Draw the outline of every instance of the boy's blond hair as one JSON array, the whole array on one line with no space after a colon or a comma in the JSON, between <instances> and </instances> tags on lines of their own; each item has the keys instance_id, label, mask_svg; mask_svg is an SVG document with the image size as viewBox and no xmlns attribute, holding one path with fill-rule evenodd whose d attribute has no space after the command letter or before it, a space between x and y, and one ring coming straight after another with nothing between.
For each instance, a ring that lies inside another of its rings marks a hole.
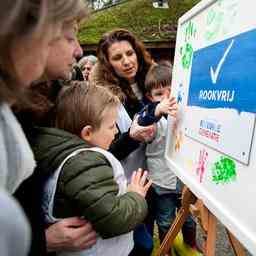
<instances>
[{"instance_id":1,"label":"boy's blond hair","mask_svg":"<svg viewBox=\"0 0 256 256\"><path fill-rule=\"evenodd\" d=\"M167 62L165 63L158 63L160 64L155 63L151 66L146 76L145 81L145 89L147 93L151 93L152 90L161 87L171 86L172 74L172 67L171 63Z\"/></svg>"},{"instance_id":2,"label":"boy's blond hair","mask_svg":"<svg viewBox=\"0 0 256 256\"><path fill-rule=\"evenodd\" d=\"M55 125L56 127L77 135L80 136L82 129L87 125L91 125L94 131L100 128L106 110L112 107L117 107L120 103L118 97L113 94L110 90L101 86L92 85L85 81L72 81L70 86L63 88L58 97L56 105L56 112Z\"/></svg>"}]
</instances>

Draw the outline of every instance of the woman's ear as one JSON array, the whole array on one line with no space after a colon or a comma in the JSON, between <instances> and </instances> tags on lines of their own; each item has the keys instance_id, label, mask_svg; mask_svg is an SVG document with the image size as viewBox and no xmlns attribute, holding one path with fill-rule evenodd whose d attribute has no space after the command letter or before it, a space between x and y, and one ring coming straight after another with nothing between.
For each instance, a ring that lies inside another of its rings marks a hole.
<instances>
[{"instance_id":1,"label":"woman's ear","mask_svg":"<svg viewBox=\"0 0 256 256\"><path fill-rule=\"evenodd\" d=\"M80 135L82 139L88 142L90 142L92 138L92 126L88 125L84 126L82 130Z\"/></svg>"}]
</instances>

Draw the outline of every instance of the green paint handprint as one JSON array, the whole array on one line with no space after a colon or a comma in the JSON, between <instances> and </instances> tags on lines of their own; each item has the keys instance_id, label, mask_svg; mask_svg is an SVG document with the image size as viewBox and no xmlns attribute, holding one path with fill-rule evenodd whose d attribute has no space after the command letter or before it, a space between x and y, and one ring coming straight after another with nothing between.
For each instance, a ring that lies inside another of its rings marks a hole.
<instances>
[{"instance_id":1,"label":"green paint handprint","mask_svg":"<svg viewBox=\"0 0 256 256\"><path fill-rule=\"evenodd\" d=\"M207 28L205 36L206 40L213 40L218 34L221 28L222 23L223 23L224 18L224 14L223 12L213 11L215 10L210 10L207 16L207 23L206 21Z\"/></svg>"},{"instance_id":2,"label":"green paint handprint","mask_svg":"<svg viewBox=\"0 0 256 256\"><path fill-rule=\"evenodd\" d=\"M193 38L195 38L197 31L194 23L190 21L186 25L183 31L184 35L184 46L183 44L180 48L181 59L182 67L185 69L189 69L190 66L192 62L193 50L192 44L191 42Z\"/></svg>"},{"instance_id":3,"label":"green paint handprint","mask_svg":"<svg viewBox=\"0 0 256 256\"><path fill-rule=\"evenodd\" d=\"M236 178L236 166L234 161L226 157L224 157L222 156L220 160L215 163L214 164L212 170L213 175L212 178L213 182L217 183L215 184L224 183L228 183L235 180Z\"/></svg>"},{"instance_id":4,"label":"green paint handprint","mask_svg":"<svg viewBox=\"0 0 256 256\"><path fill-rule=\"evenodd\" d=\"M190 66L192 61L193 51L192 45L190 43L186 43L184 47L184 49L183 47L181 51L182 57L182 65L184 69L188 69Z\"/></svg>"},{"instance_id":5,"label":"green paint handprint","mask_svg":"<svg viewBox=\"0 0 256 256\"><path fill-rule=\"evenodd\" d=\"M188 42L189 42L191 38L195 37L196 33L196 29L194 24L190 21L189 22L185 29L185 41Z\"/></svg>"}]
</instances>

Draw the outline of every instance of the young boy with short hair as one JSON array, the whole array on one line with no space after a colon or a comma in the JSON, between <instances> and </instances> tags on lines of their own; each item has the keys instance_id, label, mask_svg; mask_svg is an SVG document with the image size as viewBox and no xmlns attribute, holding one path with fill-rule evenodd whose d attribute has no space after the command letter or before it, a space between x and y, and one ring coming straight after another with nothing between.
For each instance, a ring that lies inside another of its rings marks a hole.
<instances>
[{"instance_id":1,"label":"young boy with short hair","mask_svg":"<svg viewBox=\"0 0 256 256\"><path fill-rule=\"evenodd\" d=\"M146 95L150 102L139 114L138 123L143 126L151 125L151 124L156 123L157 127L155 138L147 144L146 151L146 158L149 177L152 181L152 192L148 201L149 205L149 212L156 221L158 227L160 240L163 241L164 238L176 216L176 212L180 205L181 191L181 183L173 172L167 165L164 155L166 142L167 124L167 115L174 117L176 117L177 109L177 103L175 97L170 97L171 93L171 73L172 69L170 64L166 63L161 64L153 64L146 75L145 84ZM183 236L186 243L192 247L196 246L196 228L195 223L191 217L189 216L183 227Z\"/></svg>"},{"instance_id":2,"label":"young boy with short hair","mask_svg":"<svg viewBox=\"0 0 256 256\"><path fill-rule=\"evenodd\" d=\"M117 113L120 102L107 88L89 85L85 82L73 82L70 86L64 89L57 98L55 126L61 130L55 131L55 136L50 139L55 140L53 150L58 151L63 158L53 175L46 181L44 203L44 211L48 224L53 223L65 217L80 216L91 222L94 228L99 234L96 244L89 249L77 253L67 252L57 255L98 255L109 255L127 256L133 247L132 230L144 219L147 213L147 204L144 198L152 182L146 182L147 172L138 171L133 173L131 182L128 186L121 163L111 154L107 151L117 131L116 125ZM51 161L51 154L45 161ZM62 155L65 148L66 154ZM101 238L112 237L108 239Z\"/></svg>"}]
</instances>

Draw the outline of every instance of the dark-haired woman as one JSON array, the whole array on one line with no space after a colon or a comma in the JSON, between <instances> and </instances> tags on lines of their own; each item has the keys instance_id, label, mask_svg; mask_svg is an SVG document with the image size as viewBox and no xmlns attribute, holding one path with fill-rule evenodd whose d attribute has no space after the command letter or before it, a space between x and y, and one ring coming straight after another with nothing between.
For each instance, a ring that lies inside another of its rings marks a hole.
<instances>
[{"instance_id":1,"label":"dark-haired woman","mask_svg":"<svg viewBox=\"0 0 256 256\"><path fill-rule=\"evenodd\" d=\"M90 80L95 84L103 84L119 97L123 104L120 108L119 113L118 125L119 133L114 143L111 144L110 150L122 163L126 172L126 176L129 178L132 172L140 167L145 168L145 146L142 142L148 141L154 136L155 130L154 126L143 127L139 126L136 119L136 115L142 108L146 104L144 83L146 74L153 62L149 54L142 43L129 31L122 29L117 29L105 34L99 42L97 53L98 61L94 67L90 75ZM150 255L153 245L151 235L146 232L144 225L140 225L135 232L134 241L135 239L135 248L130 255Z\"/></svg>"}]
</instances>

